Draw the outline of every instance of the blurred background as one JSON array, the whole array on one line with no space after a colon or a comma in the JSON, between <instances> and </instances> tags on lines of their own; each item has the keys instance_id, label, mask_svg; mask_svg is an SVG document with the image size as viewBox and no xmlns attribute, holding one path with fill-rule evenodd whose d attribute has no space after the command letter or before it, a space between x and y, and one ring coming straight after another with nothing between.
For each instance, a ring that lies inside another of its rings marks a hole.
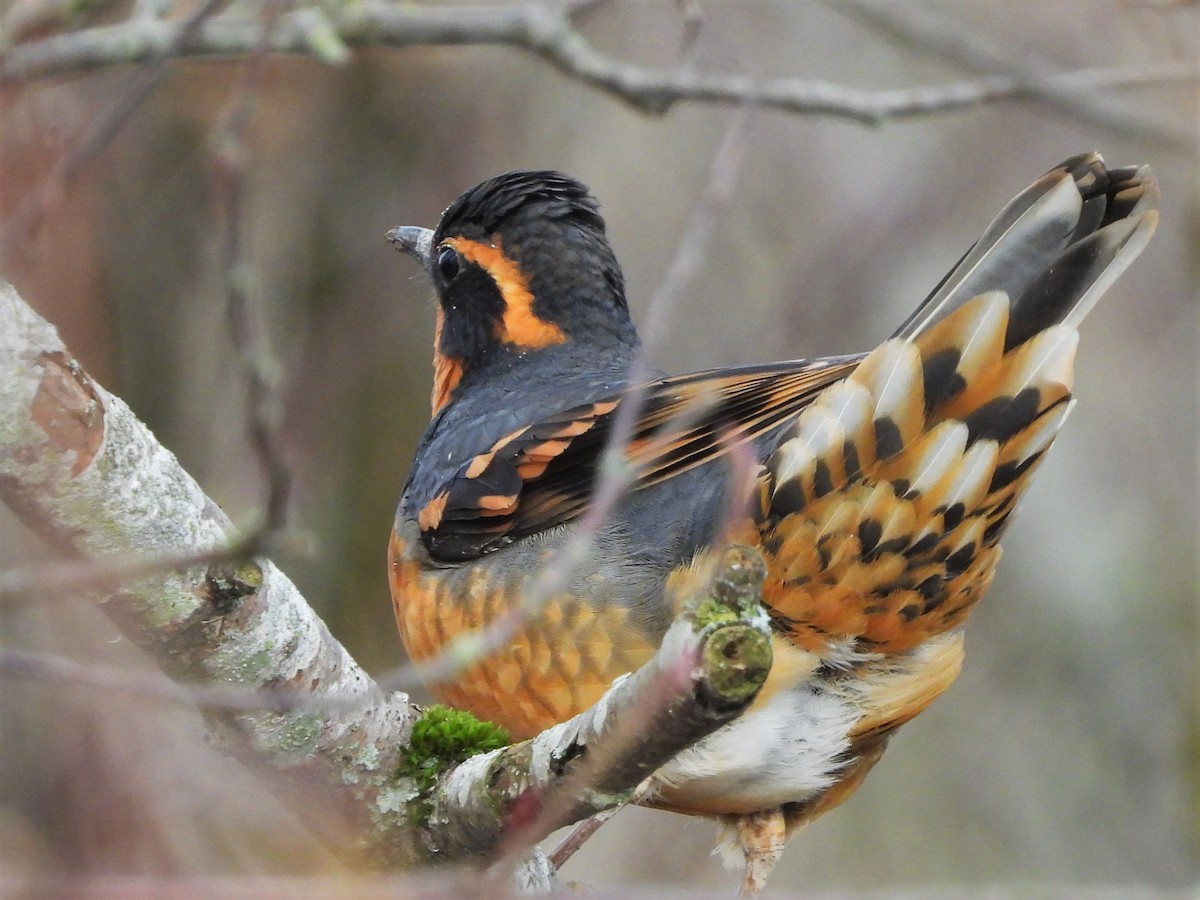
<instances>
[{"instance_id":1,"label":"blurred background","mask_svg":"<svg viewBox=\"0 0 1200 900\"><path fill-rule=\"evenodd\" d=\"M1075 412L1008 533L998 581L967 627L967 662L958 684L900 734L858 795L795 839L776 876L775 889L830 893L999 887L1015 892L1104 886L1166 888L1192 883L1200 869L1200 697L1198 601L1198 108L1195 82L1093 90L1071 100L1006 102L875 125L762 111L749 114L737 187L654 355L671 372L867 349L890 333L1013 194L1064 157L1096 147L1114 164L1151 162L1163 186L1159 235L1088 320L1079 355ZM428 417L433 300L426 281L381 236L396 224L434 225L446 204L477 180L516 167L557 167L587 182L599 198L639 316L678 250L733 110L685 103L660 118L643 115L511 48L372 48L338 69L307 59L272 59L262 73L247 134L242 249L281 379L286 457L297 478L278 561L359 662L378 673L403 662L385 585L385 539L415 443ZM212 151L240 89L237 64L180 62L114 138L53 201L35 233L8 240L4 275L54 324L91 374L131 405L237 523L253 523L265 491L245 435L244 397L223 321L224 283ZM179 714L73 691L4 681L0 694L0 861L28 873L87 867L119 872L311 871L322 863L274 805L245 802L247 788L179 724L189 756L163 735ZM880 90L939 84L983 74L941 42L900 37L834 3L629 1L600 4L579 26L599 49L645 67L811 78ZM1149 66L1200 59L1200 17L1194 3L1127 0L977 3L900 1L887 5L901 19L931 23L995 57L994 71L1038 72ZM8 85L0 96L0 211L11 217L91 121L127 91L133 71L119 68L76 78ZM714 825L665 813L625 810L582 850L564 875L597 887L732 889L736 882L712 855ZM0 615L4 642L142 665L87 604L25 604ZM279 839L197 851L190 832L226 828L230 810ZM0 565L24 564L46 553L30 533L0 508ZM151 821L161 841L150 847L133 833ZM175 777L185 758L193 778Z\"/></svg>"}]
</instances>

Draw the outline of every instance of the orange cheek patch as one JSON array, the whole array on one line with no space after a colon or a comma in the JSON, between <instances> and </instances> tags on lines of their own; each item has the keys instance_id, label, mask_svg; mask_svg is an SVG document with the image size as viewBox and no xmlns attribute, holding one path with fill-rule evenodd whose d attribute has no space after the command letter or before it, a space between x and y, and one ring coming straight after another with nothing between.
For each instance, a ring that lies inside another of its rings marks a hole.
<instances>
[{"instance_id":1,"label":"orange cheek patch","mask_svg":"<svg viewBox=\"0 0 1200 900\"><path fill-rule=\"evenodd\" d=\"M523 349L537 349L565 342L567 336L558 326L539 317L533 311L534 299L525 276L516 262L504 254L499 244L486 244L461 238L450 238L444 242L455 249L466 259L484 269L496 283L504 302L502 318L496 327L496 338L502 342Z\"/></svg>"}]
</instances>

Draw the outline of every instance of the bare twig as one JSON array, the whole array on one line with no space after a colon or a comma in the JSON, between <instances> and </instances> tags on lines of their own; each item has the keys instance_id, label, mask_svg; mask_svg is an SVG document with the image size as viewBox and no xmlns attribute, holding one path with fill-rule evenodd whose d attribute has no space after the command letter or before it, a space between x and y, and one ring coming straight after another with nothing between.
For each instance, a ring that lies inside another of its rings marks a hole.
<instances>
[{"instance_id":1,"label":"bare twig","mask_svg":"<svg viewBox=\"0 0 1200 900\"><path fill-rule=\"evenodd\" d=\"M38 225L50 204L93 158L111 141L134 112L161 83L167 74L171 60L180 55L204 23L227 0L201 0L198 6L183 20L172 25L170 33L160 45L149 50L142 61L148 63L132 77L128 86L111 107L95 119L68 152L57 159L50 171L26 198L11 219L0 247L0 259L7 258L14 246L24 240ZM70 40L73 35L88 35L89 29L45 40Z\"/></svg>"},{"instance_id":2,"label":"bare twig","mask_svg":"<svg viewBox=\"0 0 1200 900\"><path fill-rule=\"evenodd\" d=\"M209 712L330 714L337 716L362 713L373 701L370 695L359 693L340 693L316 694L306 689L273 685L251 685L243 686L170 680L142 672L92 663L81 663L60 655L0 647L0 675L76 686L197 708Z\"/></svg>"},{"instance_id":3,"label":"bare twig","mask_svg":"<svg viewBox=\"0 0 1200 900\"><path fill-rule=\"evenodd\" d=\"M625 395L621 407L629 406L628 424L622 426L620 414L610 433L591 500L584 514L579 518L568 539L519 598L519 604L492 619L483 629L460 633L446 643L434 658L406 664L383 675L377 680L385 691L421 684L435 684L453 679L457 674L506 645L523 625L539 614L548 600L565 589L571 577L588 557L598 535L637 476L637 469L623 450L628 446L642 394L636 387ZM649 456L671 440L673 435L693 424L709 407L697 402L665 422L659 435L649 440L642 451Z\"/></svg>"},{"instance_id":4,"label":"bare twig","mask_svg":"<svg viewBox=\"0 0 1200 900\"><path fill-rule=\"evenodd\" d=\"M745 521L747 503L760 468L748 446L730 441L728 448L729 473L728 478L730 502L723 514L723 521L716 533L722 536L714 543L719 546L723 544L732 545L738 538L734 527ZM599 812L577 825L556 848L551 855L551 861L557 868L562 866L571 856L626 804ZM658 710L648 704L640 720L630 716L630 723L640 728L646 727ZM637 804L648 798L652 792L644 786L626 802ZM628 741L634 738L634 734L626 734L622 739ZM620 741L613 739L617 747L621 746Z\"/></svg>"},{"instance_id":5,"label":"bare twig","mask_svg":"<svg viewBox=\"0 0 1200 900\"><path fill-rule=\"evenodd\" d=\"M697 0L675 0L678 9L681 17L683 27L680 44L680 57L685 61L690 61L694 56L704 24L704 14Z\"/></svg>"},{"instance_id":6,"label":"bare twig","mask_svg":"<svg viewBox=\"0 0 1200 900\"><path fill-rule=\"evenodd\" d=\"M222 252L226 279L226 310L230 336L239 361L246 390L246 426L251 445L268 484L262 522L255 528L253 542L262 545L284 526L293 476L283 457L279 436L281 414L278 365L262 330L254 300L250 265L243 257L241 236L244 185L248 154L246 132L254 112L269 51L269 43L287 0L270 0L264 5L258 44L243 68L222 126L213 137L214 178L224 211Z\"/></svg>"},{"instance_id":7,"label":"bare twig","mask_svg":"<svg viewBox=\"0 0 1200 900\"><path fill-rule=\"evenodd\" d=\"M195 566L204 566L246 559L258 552L258 543L236 539L213 547L173 554L165 552L119 554L97 559L68 559L0 572L0 602L23 599L43 600L83 592L101 595L114 591L123 584L170 572L182 571Z\"/></svg>"},{"instance_id":8,"label":"bare twig","mask_svg":"<svg viewBox=\"0 0 1200 900\"><path fill-rule=\"evenodd\" d=\"M829 8L917 50L924 56L934 55L966 69L988 76L996 76L1024 83L1024 94L1078 120L1107 130L1190 154L1194 149L1193 135L1169 127L1131 108L1120 108L1098 93L1107 86L1103 77L1096 78L1095 91L1078 91L1075 79L1061 78L1055 74L1059 66L1050 60L1027 51L1017 60L1012 57L1011 51L987 40L976 31L918 6L873 0L823 0Z\"/></svg>"},{"instance_id":9,"label":"bare twig","mask_svg":"<svg viewBox=\"0 0 1200 900\"><path fill-rule=\"evenodd\" d=\"M284 14L268 40L272 53L307 55L335 63L346 60L347 48L368 46L495 45L512 47L537 55L564 74L620 98L646 113L662 114L679 102L738 105L747 104L793 113L828 116L874 126L889 120L952 112L1007 100L1085 95L1091 92L1199 79L1200 67L1194 60L1142 66L1093 68L1031 76L1011 72L934 86L887 90L862 89L820 80L654 70L628 63L596 50L574 26L571 10L551 5L425 7L368 0L363 3L320 8L307 7ZM180 37L180 24L140 17L116 25L92 28L18 45L0 60L0 83L91 71L101 68L146 62L171 45L185 59L224 59L253 52L260 42L261 29L241 11L231 11L204 22L185 38Z\"/></svg>"},{"instance_id":10,"label":"bare twig","mask_svg":"<svg viewBox=\"0 0 1200 900\"><path fill-rule=\"evenodd\" d=\"M0 16L0 46L9 46L37 32L70 25L89 13L113 5L114 0L40 0L11 0Z\"/></svg>"},{"instance_id":11,"label":"bare twig","mask_svg":"<svg viewBox=\"0 0 1200 900\"><path fill-rule=\"evenodd\" d=\"M736 110L730 119L711 162L705 187L683 230L674 256L649 301L645 318L640 328L644 346L654 348L662 341L673 310L691 282L701 271L723 212L731 202L749 143L749 130L751 106L747 105Z\"/></svg>"},{"instance_id":12,"label":"bare twig","mask_svg":"<svg viewBox=\"0 0 1200 900\"><path fill-rule=\"evenodd\" d=\"M508 628L537 613L544 600L559 590L590 551L596 534L606 522L636 475L626 456L644 402L645 386L655 371L648 360L665 335L675 305L702 266L722 210L729 204L745 154L750 109L741 107L731 119L711 163L707 184L681 235L675 256L649 302L641 330L643 342L628 377L633 386L620 406L605 449L596 496L567 550L544 573L528 602L521 605L522 618ZM670 694L648 691L637 714L625 717L630 729L613 737L612 746L623 749L660 713ZM554 821L573 795L564 786L542 810L536 821L509 839L506 854L510 860L526 846L527 833L540 834L546 820ZM593 761L570 785L574 790L585 788L615 757ZM673 435L688 427L688 422L673 421L664 426L660 440L669 441ZM616 811L614 807L592 825L590 831L575 835L580 844ZM489 644L497 646L506 629L485 629ZM689 419L701 416L705 409L698 407L682 413Z\"/></svg>"},{"instance_id":13,"label":"bare twig","mask_svg":"<svg viewBox=\"0 0 1200 900\"><path fill-rule=\"evenodd\" d=\"M144 673L122 669L83 664L59 655L27 651L9 647L0 647L0 675L10 678L21 678L124 693L144 698L186 704L190 702L193 691L165 678L147 678Z\"/></svg>"},{"instance_id":14,"label":"bare twig","mask_svg":"<svg viewBox=\"0 0 1200 900\"><path fill-rule=\"evenodd\" d=\"M649 798L653 791L648 782L643 782L624 804L597 813L578 823L558 844L548 857L555 870L560 870L579 849L602 827L627 805L638 805Z\"/></svg>"}]
</instances>

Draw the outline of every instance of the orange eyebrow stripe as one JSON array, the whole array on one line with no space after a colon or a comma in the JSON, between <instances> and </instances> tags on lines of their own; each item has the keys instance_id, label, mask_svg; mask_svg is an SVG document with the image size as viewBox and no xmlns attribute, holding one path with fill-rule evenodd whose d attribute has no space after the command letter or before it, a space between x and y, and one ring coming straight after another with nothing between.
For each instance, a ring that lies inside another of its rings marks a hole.
<instances>
[{"instance_id":1,"label":"orange eyebrow stripe","mask_svg":"<svg viewBox=\"0 0 1200 900\"><path fill-rule=\"evenodd\" d=\"M566 335L558 326L539 317L532 310L534 299L525 276L515 261L505 255L499 243L488 244L463 238L449 238L444 242L459 252L465 259L480 266L494 279L504 301L504 310L496 334L499 341L524 349L537 349L566 342Z\"/></svg>"}]
</instances>

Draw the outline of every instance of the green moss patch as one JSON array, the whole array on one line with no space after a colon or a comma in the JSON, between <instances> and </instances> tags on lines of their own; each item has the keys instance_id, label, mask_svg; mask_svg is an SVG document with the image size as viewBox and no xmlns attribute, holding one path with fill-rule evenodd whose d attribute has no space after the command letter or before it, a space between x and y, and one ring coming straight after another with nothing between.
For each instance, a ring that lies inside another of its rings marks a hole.
<instances>
[{"instance_id":1,"label":"green moss patch","mask_svg":"<svg viewBox=\"0 0 1200 900\"><path fill-rule=\"evenodd\" d=\"M410 745L404 750L397 772L398 776L411 778L422 795L431 790L438 776L447 769L477 754L508 746L509 738L504 728L481 720L469 713L440 705L434 705L427 708L414 725Z\"/></svg>"}]
</instances>

